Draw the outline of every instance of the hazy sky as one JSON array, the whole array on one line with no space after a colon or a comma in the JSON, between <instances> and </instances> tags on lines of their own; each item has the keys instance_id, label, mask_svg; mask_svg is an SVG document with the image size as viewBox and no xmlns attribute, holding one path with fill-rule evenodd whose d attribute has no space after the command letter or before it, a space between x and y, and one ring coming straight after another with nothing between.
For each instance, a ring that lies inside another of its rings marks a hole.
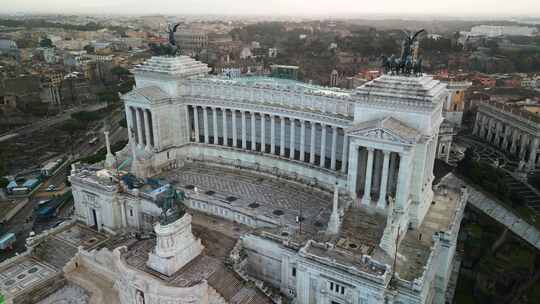
<instances>
[{"instance_id":1,"label":"hazy sky","mask_svg":"<svg viewBox=\"0 0 540 304\"><path fill-rule=\"evenodd\" d=\"M10 13L19 12L50 13L93 13L130 14L219 14L236 15L240 14L267 15L316 15L323 16L365 14L399 14L420 15L431 14L461 16L469 16L473 15L490 16L522 15L540 17L540 0L395 0L156 0L150 1L144 0L0 0L2 12Z\"/></svg>"}]
</instances>

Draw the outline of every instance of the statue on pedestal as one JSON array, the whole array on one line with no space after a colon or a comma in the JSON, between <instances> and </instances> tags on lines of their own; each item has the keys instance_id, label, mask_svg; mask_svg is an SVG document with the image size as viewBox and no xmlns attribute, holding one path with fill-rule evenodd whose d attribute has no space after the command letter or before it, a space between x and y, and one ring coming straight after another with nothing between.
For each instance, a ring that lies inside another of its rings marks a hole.
<instances>
[{"instance_id":1,"label":"statue on pedestal","mask_svg":"<svg viewBox=\"0 0 540 304\"><path fill-rule=\"evenodd\" d=\"M178 45L175 37L175 33L179 27L180 23L174 24L169 24L167 29L168 39L168 44L160 44L158 45L154 44L150 44L150 47L155 56L175 56L180 53L180 49Z\"/></svg>"},{"instance_id":2,"label":"statue on pedestal","mask_svg":"<svg viewBox=\"0 0 540 304\"><path fill-rule=\"evenodd\" d=\"M394 55L387 57L383 55L381 57L384 73L395 75L402 75L406 76L413 75L422 75L422 59L418 55L418 46L417 39L419 35L425 31L423 29L414 33L405 32L405 38L402 43L401 56L398 58Z\"/></svg>"},{"instance_id":3,"label":"statue on pedestal","mask_svg":"<svg viewBox=\"0 0 540 304\"><path fill-rule=\"evenodd\" d=\"M183 202L185 198L185 194L182 192L178 192L170 185L168 185L168 188L161 199L156 202L162 211L160 217L160 225L167 225L177 220L182 217L185 213L185 209L183 205Z\"/></svg>"}]
</instances>

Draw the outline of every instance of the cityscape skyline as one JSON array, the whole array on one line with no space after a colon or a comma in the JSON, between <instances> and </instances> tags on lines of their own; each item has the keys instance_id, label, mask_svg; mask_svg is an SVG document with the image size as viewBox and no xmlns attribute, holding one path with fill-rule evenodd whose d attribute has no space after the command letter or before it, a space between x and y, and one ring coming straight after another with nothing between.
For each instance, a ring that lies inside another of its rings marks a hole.
<instances>
[{"instance_id":1,"label":"cityscape skyline","mask_svg":"<svg viewBox=\"0 0 540 304\"><path fill-rule=\"evenodd\" d=\"M65 14L101 14L105 15L116 14L122 15L137 14L147 15L156 14L216 15L237 15L318 16L347 17L372 15L399 16L422 16L429 15L458 17L487 16L494 18L508 16L525 16L532 17L540 13L540 3L528 0L518 0L510 2L498 0L494 1L480 0L473 3L463 0L457 0L450 3L442 2L432 2L424 0L415 0L406 2L393 0L385 0L374 3L360 3L350 0L341 0L330 2L299 0L292 1L278 0L272 0L261 3L241 0L235 2L234 11L231 11L231 3L223 0L185 0L180 3L166 0L153 7L148 7L146 3L123 0L118 0L113 2L101 0L85 1L78 3L65 0L57 0L49 1L46 5L39 1L31 0L22 2L9 0L4 5L4 13Z\"/></svg>"}]
</instances>

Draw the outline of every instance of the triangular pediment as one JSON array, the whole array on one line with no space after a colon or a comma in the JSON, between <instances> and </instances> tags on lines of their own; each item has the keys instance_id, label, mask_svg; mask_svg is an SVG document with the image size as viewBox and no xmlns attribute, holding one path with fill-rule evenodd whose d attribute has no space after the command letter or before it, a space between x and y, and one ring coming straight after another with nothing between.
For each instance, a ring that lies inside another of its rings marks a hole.
<instances>
[{"instance_id":1,"label":"triangular pediment","mask_svg":"<svg viewBox=\"0 0 540 304\"><path fill-rule=\"evenodd\" d=\"M124 95L123 98L127 100L132 101L143 103L154 103L170 98L170 97L167 93L157 86L148 86L146 87L133 89L132 91Z\"/></svg>"},{"instance_id":2,"label":"triangular pediment","mask_svg":"<svg viewBox=\"0 0 540 304\"><path fill-rule=\"evenodd\" d=\"M421 133L417 130L392 117L383 118L355 124L346 131L349 136L366 138L386 141L404 144L414 144L418 142L421 137Z\"/></svg>"}]
</instances>

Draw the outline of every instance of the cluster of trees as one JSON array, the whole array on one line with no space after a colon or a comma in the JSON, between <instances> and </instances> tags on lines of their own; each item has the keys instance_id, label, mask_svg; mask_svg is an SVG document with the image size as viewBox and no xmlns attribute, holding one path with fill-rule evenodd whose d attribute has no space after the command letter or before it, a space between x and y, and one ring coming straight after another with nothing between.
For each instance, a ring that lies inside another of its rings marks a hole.
<instances>
[{"instance_id":1,"label":"cluster of trees","mask_svg":"<svg viewBox=\"0 0 540 304\"><path fill-rule=\"evenodd\" d=\"M105 28L105 26L95 22L90 22L83 25L64 23L51 22L43 20L35 19L20 20L6 19L0 19L0 26L11 27L41 28L61 28L69 30L84 31L96 31ZM117 31L127 30L121 27L106 27L108 28Z\"/></svg>"},{"instance_id":2,"label":"cluster of trees","mask_svg":"<svg viewBox=\"0 0 540 304\"><path fill-rule=\"evenodd\" d=\"M99 162L105 160L106 156L106 147L104 147L94 154L79 160L83 163L90 164L98 163ZM111 145L111 149L112 153L114 153L124 148L128 142L127 140L122 140Z\"/></svg>"},{"instance_id":3,"label":"cluster of trees","mask_svg":"<svg viewBox=\"0 0 540 304\"><path fill-rule=\"evenodd\" d=\"M463 159L458 163L457 172L466 177L486 191L493 194L502 201L507 203L516 208L523 207L525 202L522 196L519 192L511 191L506 182L504 181L505 173L502 169L494 167L488 163L474 160L472 151L467 150Z\"/></svg>"}]
</instances>

